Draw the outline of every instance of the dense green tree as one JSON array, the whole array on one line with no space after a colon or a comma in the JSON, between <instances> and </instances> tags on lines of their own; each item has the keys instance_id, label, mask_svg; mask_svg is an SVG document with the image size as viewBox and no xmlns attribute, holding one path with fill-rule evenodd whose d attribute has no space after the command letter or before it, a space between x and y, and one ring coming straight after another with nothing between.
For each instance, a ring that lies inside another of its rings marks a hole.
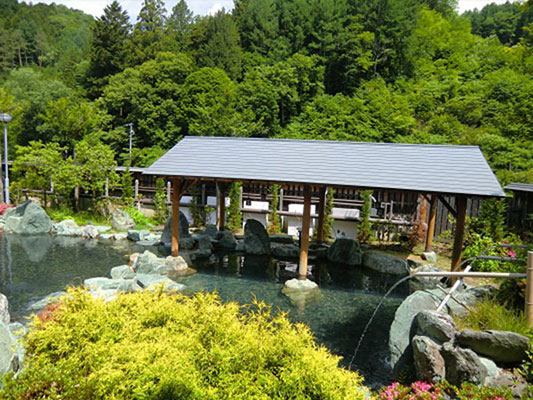
<instances>
[{"instance_id":1,"label":"dense green tree","mask_svg":"<svg viewBox=\"0 0 533 400\"><path fill-rule=\"evenodd\" d=\"M167 21L167 28L170 36L176 43L176 47L181 51L185 50L188 38L191 32L192 26L194 20L193 13L189 8L185 0L181 0L173 7L172 12Z\"/></svg>"},{"instance_id":2,"label":"dense green tree","mask_svg":"<svg viewBox=\"0 0 533 400\"><path fill-rule=\"evenodd\" d=\"M93 40L91 48L88 82L90 86L92 97L98 97L101 93L102 87L107 83L108 77L117 73L123 70L127 53L126 43L131 29L127 12L121 8L120 4L115 0L104 9L104 13L101 17L97 19L93 28Z\"/></svg>"},{"instance_id":3,"label":"dense green tree","mask_svg":"<svg viewBox=\"0 0 533 400\"><path fill-rule=\"evenodd\" d=\"M145 0L137 18L137 22L134 27L132 38L129 48L129 57L131 65L138 65L155 57L157 53L165 50L165 43L164 38L166 18L166 10L162 0Z\"/></svg>"}]
</instances>

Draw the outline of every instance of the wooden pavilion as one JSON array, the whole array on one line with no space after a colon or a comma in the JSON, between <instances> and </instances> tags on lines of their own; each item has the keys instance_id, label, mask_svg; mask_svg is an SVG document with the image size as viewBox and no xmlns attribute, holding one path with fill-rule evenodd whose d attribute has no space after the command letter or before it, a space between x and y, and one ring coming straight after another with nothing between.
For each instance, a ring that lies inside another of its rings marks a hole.
<instances>
[{"instance_id":1,"label":"wooden pavilion","mask_svg":"<svg viewBox=\"0 0 533 400\"><path fill-rule=\"evenodd\" d=\"M172 255L177 257L179 248L178 224L180 199L194 183L201 181L215 181L219 190L217 225L221 231L225 227L225 197L230 183L237 182L286 185L297 184L304 186L304 200L299 270L299 279L306 279L308 258L311 199L313 192L319 196L317 235L320 241L324 239L325 197L327 188L386 189L407 191L422 194L428 199L430 206L426 245L426 249L431 248L438 200L445 205L456 219L451 269L456 271L460 263L464 239L467 198L505 197L505 194L478 146L425 145L390 143L372 143L219 137L185 137L143 173L163 177L173 182L172 201ZM455 196L455 208L450 205L443 196Z\"/></svg>"}]
</instances>

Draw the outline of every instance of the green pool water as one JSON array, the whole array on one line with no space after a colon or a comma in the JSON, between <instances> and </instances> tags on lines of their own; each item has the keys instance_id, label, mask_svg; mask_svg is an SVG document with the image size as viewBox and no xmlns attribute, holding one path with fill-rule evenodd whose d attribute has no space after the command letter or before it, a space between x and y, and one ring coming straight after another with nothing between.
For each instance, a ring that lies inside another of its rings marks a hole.
<instances>
[{"instance_id":1,"label":"green pool water","mask_svg":"<svg viewBox=\"0 0 533 400\"><path fill-rule=\"evenodd\" d=\"M188 286L188 292L216 290L223 300L248 304L256 298L270 304L274 310L282 310L287 312L291 320L306 323L311 329L319 343L323 344L342 358L341 364L347 366L364 327L385 292L396 281L360 269L328 264L311 265L312 278L320 284L320 299L296 304L280 293L284 281L293 277L298 268L295 264L262 257L247 257L219 254L208 260L194 263L198 273L178 280ZM86 277L107 276L112 267L126 263L130 253L144 249L127 241L115 242L91 241L79 238L53 237L49 236L25 237L10 235L0 235L0 292L7 296L13 320L22 320L27 313L26 306L53 292L63 290L69 285L79 285ZM388 354L387 344L389 327L396 309L409 291L405 286L400 288L384 303L367 333L352 366L364 376L367 384L377 386L391 382L391 372L386 361Z\"/></svg>"}]
</instances>

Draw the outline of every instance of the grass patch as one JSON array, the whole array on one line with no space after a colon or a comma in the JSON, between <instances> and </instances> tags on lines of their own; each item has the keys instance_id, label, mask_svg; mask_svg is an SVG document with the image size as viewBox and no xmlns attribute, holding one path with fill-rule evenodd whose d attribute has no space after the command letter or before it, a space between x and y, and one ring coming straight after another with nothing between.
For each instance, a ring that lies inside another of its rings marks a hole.
<instances>
[{"instance_id":1,"label":"grass patch","mask_svg":"<svg viewBox=\"0 0 533 400\"><path fill-rule=\"evenodd\" d=\"M89 211L85 211L75 212L71 209L67 207L61 207L59 208L48 208L46 211L48 215L53 221L60 222L64 220L73 220L80 226L86 225L90 222L96 225L110 225L110 220L102 215L98 213Z\"/></svg>"},{"instance_id":2,"label":"grass patch","mask_svg":"<svg viewBox=\"0 0 533 400\"><path fill-rule=\"evenodd\" d=\"M528 326L527 320L523 313L512 309L492 298L486 298L469 311L467 315L456 320L459 329L488 330L500 330L516 332L525 336L529 337L530 341L533 341L533 331Z\"/></svg>"}]
</instances>

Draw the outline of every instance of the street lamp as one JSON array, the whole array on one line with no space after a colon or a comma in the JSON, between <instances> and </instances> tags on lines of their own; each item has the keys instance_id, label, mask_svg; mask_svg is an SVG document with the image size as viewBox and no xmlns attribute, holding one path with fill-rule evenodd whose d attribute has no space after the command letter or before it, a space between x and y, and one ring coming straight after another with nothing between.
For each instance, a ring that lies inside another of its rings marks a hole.
<instances>
[{"instance_id":1,"label":"street lamp","mask_svg":"<svg viewBox=\"0 0 533 400\"><path fill-rule=\"evenodd\" d=\"M8 149L7 128L7 124L12 121L12 115L4 113L0 113L0 119L4 124L4 151L5 173L5 183L4 187L5 195L5 203L8 204L10 203L9 187L8 164Z\"/></svg>"}]
</instances>

